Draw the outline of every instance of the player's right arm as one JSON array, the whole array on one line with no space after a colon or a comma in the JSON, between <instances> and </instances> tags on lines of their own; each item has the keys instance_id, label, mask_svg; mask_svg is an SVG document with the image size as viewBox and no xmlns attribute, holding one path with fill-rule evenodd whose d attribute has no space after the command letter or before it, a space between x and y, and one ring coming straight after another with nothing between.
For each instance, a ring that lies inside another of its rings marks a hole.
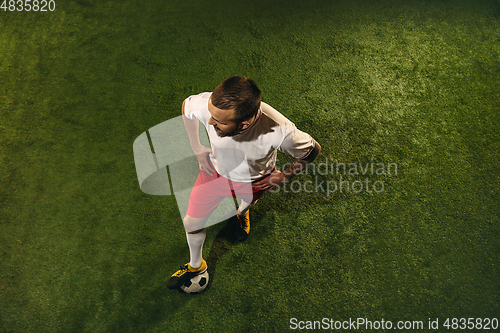
<instances>
[{"instance_id":1,"label":"player's right arm","mask_svg":"<svg viewBox=\"0 0 500 333\"><path fill-rule=\"evenodd\" d=\"M182 112L184 125L189 138L190 144L193 151L198 161L200 170L212 175L215 171L211 166L208 160L208 155L212 152L210 148L204 146L200 143L199 136L199 121L196 119L190 119L185 116L185 108L186 100L183 101L182 108Z\"/></svg>"}]
</instances>

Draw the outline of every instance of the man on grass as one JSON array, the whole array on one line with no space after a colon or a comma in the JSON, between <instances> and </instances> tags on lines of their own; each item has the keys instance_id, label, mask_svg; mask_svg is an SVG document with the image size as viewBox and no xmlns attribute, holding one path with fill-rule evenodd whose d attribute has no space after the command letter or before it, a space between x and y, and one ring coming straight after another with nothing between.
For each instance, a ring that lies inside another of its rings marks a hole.
<instances>
[{"instance_id":1,"label":"man on grass","mask_svg":"<svg viewBox=\"0 0 500 333\"><path fill-rule=\"evenodd\" d=\"M245 240L250 231L249 211L266 190L279 186L300 172L319 155L321 147L310 135L297 129L294 124L266 103L261 102L261 92L252 79L235 75L223 81L213 92L190 96L183 102L182 111L185 126L191 145L199 164L200 172L190 195L188 209L183 221L190 253L190 261L171 276L167 283L168 289L177 289L193 277L206 271L208 265L202 257L202 249L206 234L205 224L211 213L225 197L233 197L241 199L237 213L239 224L236 236L239 241ZM281 172L275 168L277 150L292 156L296 159L287 169ZM199 121L205 126L210 140L211 149L201 145L198 133Z\"/></svg>"}]
</instances>

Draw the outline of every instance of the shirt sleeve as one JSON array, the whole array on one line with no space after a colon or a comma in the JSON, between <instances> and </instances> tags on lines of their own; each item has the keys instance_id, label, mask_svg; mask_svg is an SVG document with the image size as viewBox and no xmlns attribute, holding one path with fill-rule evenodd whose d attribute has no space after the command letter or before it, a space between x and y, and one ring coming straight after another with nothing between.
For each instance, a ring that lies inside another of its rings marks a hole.
<instances>
[{"instance_id":1,"label":"shirt sleeve","mask_svg":"<svg viewBox=\"0 0 500 333\"><path fill-rule=\"evenodd\" d=\"M308 134L296 128L296 127L293 123L286 126L285 131L285 135L283 140L281 144L278 148L281 152L288 154L297 159L303 159L308 156L314 147L314 141L312 137Z\"/></svg>"},{"instance_id":2,"label":"shirt sleeve","mask_svg":"<svg viewBox=\"0 0 500 333\"><path fill-rule=\"evenodd\" d=\"M201 94L189 96L189 97L185 99L184 108L184 116L191 120L198 119L202 124L207 124L210 117L210 113L208 111L207 107L210 94L205 93L201 93Z\"/></svg>"}]
</instances>

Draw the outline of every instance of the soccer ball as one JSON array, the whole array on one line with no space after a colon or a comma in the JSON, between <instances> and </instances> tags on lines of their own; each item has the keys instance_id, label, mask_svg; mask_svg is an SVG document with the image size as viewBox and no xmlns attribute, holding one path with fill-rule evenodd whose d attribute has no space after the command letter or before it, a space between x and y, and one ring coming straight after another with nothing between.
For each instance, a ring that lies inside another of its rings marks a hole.
<instances>
[{"instance_id":1,"label":"soccer ball","mask_svg":"<svg viewBox=\"0 0 500 333\"><path fill-rule=\"evenodd\" d=\"M183 285L182 284L181 289L184 293L193 294L197 294L201 292L207 287L209 279L209 276L208 271L206 271L202 273L198 275L197 275Z\"/></svg>"}]
</instances>

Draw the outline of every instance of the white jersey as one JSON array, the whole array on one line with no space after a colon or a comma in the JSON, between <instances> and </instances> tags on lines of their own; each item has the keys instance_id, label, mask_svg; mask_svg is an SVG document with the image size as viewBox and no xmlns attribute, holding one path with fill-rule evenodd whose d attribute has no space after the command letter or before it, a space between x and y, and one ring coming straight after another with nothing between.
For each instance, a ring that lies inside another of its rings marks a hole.
<instances>
[{"instance_id":1,"label":"white jersey","mask_svg":"<svg viewBox=\"0 0 500 333\"><path fill-rule=\"evenodd\" d=\"M310 135L297 129L293 123L272 107L263 102L253 123L247 128L235 136L219 137L213 126L208 124L211 115L208 109L208 103L211 93L206 92L197 95L193 95L185 99L184 114L189 120L198 119L206 128L210 141L212 152L210 159L217 172L224 177L239 182L251 182L273 171L276 162L277 150L292 156L297 159L303 159L314 149L314 141ZM241 163L244 159L247 163Z\"/></svg>"}]
</instances>

